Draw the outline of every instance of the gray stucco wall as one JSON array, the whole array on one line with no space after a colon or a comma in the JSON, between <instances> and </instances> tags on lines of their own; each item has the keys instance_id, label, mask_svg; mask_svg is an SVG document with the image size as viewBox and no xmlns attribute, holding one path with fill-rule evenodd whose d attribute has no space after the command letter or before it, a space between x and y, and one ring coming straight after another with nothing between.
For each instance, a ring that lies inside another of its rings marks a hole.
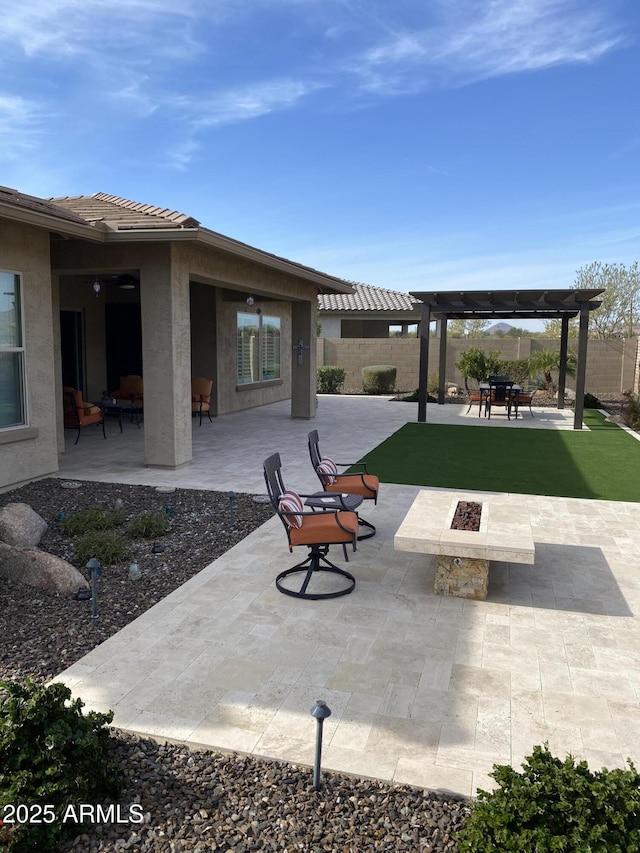
<instances>
[{"instance_id":1,"label":"gray stucco wall","mask_svg":"<svg viewBox=\"0 0 640 853\"><path fill-rule=\"evenodd\" d=\"M49 245L49 232L31 226L0 220L0 269L22 273L25 344L26 380L28 428L0 430L0 489L58 471L58 460L56 436L56 409L53 324Z\"/></svg>"}]
</instances>

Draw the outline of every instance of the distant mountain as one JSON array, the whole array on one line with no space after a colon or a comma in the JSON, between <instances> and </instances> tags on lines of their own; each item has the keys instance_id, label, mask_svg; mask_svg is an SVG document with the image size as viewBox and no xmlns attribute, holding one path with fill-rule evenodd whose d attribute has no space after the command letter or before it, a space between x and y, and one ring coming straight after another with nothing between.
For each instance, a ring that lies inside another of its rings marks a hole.
<instances>
[{"instance_id":1,"label":"distant mountain","mask_svg":"<svg viewBox=\"0 0 640 853\"><path fill-rule=\"evenodd\" d=\"M511 324L504 322L500 321L487 328L485 332L492 335L498 333L506 333L515 327Z\"/></svg>"}]
</instances>

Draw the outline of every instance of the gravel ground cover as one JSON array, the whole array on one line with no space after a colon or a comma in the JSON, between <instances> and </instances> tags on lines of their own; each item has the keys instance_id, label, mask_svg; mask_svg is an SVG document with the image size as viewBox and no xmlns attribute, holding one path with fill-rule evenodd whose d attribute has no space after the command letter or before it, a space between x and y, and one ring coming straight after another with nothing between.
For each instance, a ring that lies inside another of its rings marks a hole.
<instances>
[{"instance_id":1,"label":"gravel ground cover","mask_svg":"<svg viewBox=\"0 0 640 853\"><path fill-rule=\"evenodd\" d=\"M469 803L461 798L325 772L321 791L314 791L309 768L156 741L114 731L114 746L125 768L127 780L120 802L123 821L89 825L86 832L61 846L61 851L171 853L215 850L359 853L363 851L414 851L418 853L448 853L457 849L455 834L469 812ZM76 488L65 488L63 479L44 479L0 495L0 506L16 501L29 503L50 525L39 546L73 563L73 542L63 533L57 518L60 511L67 514L95 507L113 507L118 499L123 502L127 520L148 511L171 512L168 534L157 540L165 550L154 554L151 542L131 541L129 559L120 566L105 567L99 582L99 619L91 620L91 601L79 601L7 582L0 585L0 679L49 680L146 610L266 521L273 514L270 506L254 502L251 495L235 495L231 525L229 498L225 493L179 489L172 493L161 493L151 487L83 482ZM132 803L141 804L143 823L127 822ZM127 568L134 559L141 569L141 579L131 582Z\"/></svg>"}]
</instances>

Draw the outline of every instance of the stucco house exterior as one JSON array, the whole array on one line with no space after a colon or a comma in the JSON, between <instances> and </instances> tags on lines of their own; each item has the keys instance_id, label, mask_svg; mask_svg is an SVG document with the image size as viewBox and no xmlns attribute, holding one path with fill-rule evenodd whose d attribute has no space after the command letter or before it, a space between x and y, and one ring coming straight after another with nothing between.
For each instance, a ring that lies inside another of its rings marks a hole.
<instances>
[{"instance_id":1,"label":"stucco house exterior","mask_svg":"<svg viewBox=\"0 0 640 853\"><path fill-rule=\"evenodd\" d=\"M407 337L411 331L415 334L420 315L412 308L420 303L411 294L349 281L353 288L351 293L340 292L318 294L318 320L321 326L319 337L329 339L352 338L388 338L393 330L401 337Z\"/></svg>"},{"instance_id":2,"label":"stucco house exterior","mask_svg":"<svg viewBox=\"0 0 640 853\"><path fill-rule=\"evenodd\" d=\"M316 334L318 293L350 293L353 289L342 280L211 231L188 215L102 193L45 200L0 186L0 489L58 471L58 455L64 452L62 389L66 383L82 390L86 400L97 400L118 385L120 375L141 374L144 381L144 464L174 469L192 459L191 377L204 376L213 379L212 414L219 415L290 398L292 417L313 418L316 405Z\"/></svg>"}]
</instances>

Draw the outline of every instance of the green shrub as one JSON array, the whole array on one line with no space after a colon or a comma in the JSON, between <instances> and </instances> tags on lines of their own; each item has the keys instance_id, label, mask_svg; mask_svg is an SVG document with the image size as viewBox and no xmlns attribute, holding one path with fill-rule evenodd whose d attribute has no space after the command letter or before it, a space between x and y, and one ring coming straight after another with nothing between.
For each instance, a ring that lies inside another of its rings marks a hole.
<instances>
[{"instance_id":1,"label":"green shrub","mask_svg":"<svg viewBox=\"0 0 640 853\"><path fill-rule=\"evenodd\" d=\"M92 531L107 530L121 525L124 521L125 517L125 513L123 509L114 509L94 508L86 511L71 514L63 519L61 526L62 531L69 535L81 535Z\"/></svg>"},{"instance_id":2,"label":"green shrub","mask_svg":"<svg viewBox=\"0 0 640 853\"><path fill-rule=\"evenodd\" d=\"M583 408L592 409L601 409L602 405L601 401L594 395L587 392L584 396Z\"/></svg>"},{"instance_id":3,"label":"green shrub","mask_svg":"<svg viewBox=\"0 0 640 853\"><path fill-rule=\"evenodd\" d=\"M369 394L389 394L394 390L396 381L396 367L388 365L375 365L362 368L363 392Z\"/></svg>"},{"instance_id":4,"label":"green shrub","mask_svg":"<svg viewBox=\"0 0 640 853\"><path fill-rule=\"evenodd\" d=\"M7 818L6 804L17 804L37 807L46 804L53 807L46 816L56 815L52 822L5 825L0 829L0 849L18 853L30 850L44 851L57 850L63 837L77 834L82 831L82 825L63 820L66 807L80 803L99 803L119 796L124 780L122 769L112 755L112 743L107 725L113 720L113 713L82 712L83 703L79 698L70 702L71 690L60 682L45 686L28 681L24 684L12 681L0 683L0 814Z\"/></svg>"},{"instance_id":5,"label":"green shrub","mask_svg":"<svg viewBox=\"0 0 640 853\"><path fill-rule=\"evenodd\" d=\"M439 392L439 377L438 373L434 372L429 372L427 379L427 390L429 394L436 396Z\"/></svg>"},{"instance_id":6,"label":"green shrub","mask_svg":"<svg viewBox=\"0 0 640 853\"><path fill-rule=\"evenodd\" d=\"M154 539L162 536L166 534L168 527L168 520L165 513L155 512L147 512L136 517L129 526L128 532L131 537L137 539Z\"/></svg>"},{"instance_id":7,"label":"green shrub","mask_svg":"<svg viewBox=\"0 0 640 853\"><path fill-rule=\"evenodd\" d=\"M528 359L505 360L500 360L498 375L504 375L508 376L516 383L523 387L527 385L531 369Z\"/></svg>"},{"instance_id":8,"label":"green shrub","mask_svg":"<svg viewBox=\"0 0 640 853\"><path fill-rule=\"evenodd\" d=\"M317 367L317 393L338 394L342 391L346 375L345 369L341 367L332 365L325 365Z\"/></svg>"},{"instance_id":9,"label":"green shrub","mask_svg":"<svg viewBox=\"0 0 640 853\"><path fill-rule=\"evenodd\" d=\"M419 389L417 389L410 394L400 398L400 401L405 402L419 402ZM428 393L427 396L427 402L433 403L437 403L437 398L432 395Z\"/></svg>"},{"instance_id":10,"label":"green shrub","mask_svg":"<svg viewBox=\"0 0 640 853\"><path fill-rule=\"evenodd\" d=\"M90 559L94 557L104 565L111 565L122 562L127 558L128 548L122 535L112 531L95 531L86 534L75 542L73 546L78 561L84 565Z\"/></svg>"},{"instance_id":11,"label":"green shrub","mask_svg":"<svg viewBox=\"0 0 640 853\"><path fill-rule=\"evenodd\" d=\"M633 395L631 391L623 391L624 401L622 407L622 418L624 423L633 430L640 428L640 400L638 396Z\"/></svg>"},{"instance_id":12,"label":"green shrub","mask_svg":"<svg viewBox=\"0 0 640 853\"><path fill-rule=\"evenodd\" d=\"M555 850L564 853L638 853L640 849L640 776L630 760L628 769L603 770L592 773L584 760L578 763L570 755L563 761L553 756L546 745L534 747L533 754L525 759L522 773L518 773L509 766L495 765L491 775L500 786L493 792L479 791L477 800L463 830L459 834L458 850L476 853L550 853Z\"/></svg>"},{"instance_id":13,"label":"green shrub","mask_svg":"<svg viewBox=\"0 0 640 853\"><path fill-rule=\"evenodd\" d=\"M478 348L470 348L462 353L455 365L465 378L469 378L474 380L478 383L485 382L489 375L501 375L501 368L500 351L497 350L486 353Z\"/></svg>"}]
</instances>

